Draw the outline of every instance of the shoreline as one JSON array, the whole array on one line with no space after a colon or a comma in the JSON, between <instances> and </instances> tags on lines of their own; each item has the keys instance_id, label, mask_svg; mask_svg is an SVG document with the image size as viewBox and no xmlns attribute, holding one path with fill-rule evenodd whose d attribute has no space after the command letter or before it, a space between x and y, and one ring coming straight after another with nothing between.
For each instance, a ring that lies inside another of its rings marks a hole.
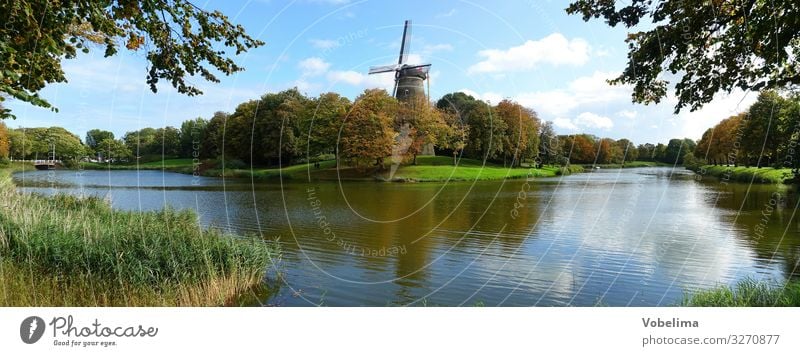
<instances>
[{"instance_id":1,"label":"shoreline","mask_svg":"<svg viewBox=\"0 0 800 356\"><path fill-rule=\"evenodd\" d=\"M766 167L758 168L754 167L714 165L704 165L691 170L704 178L716 178L722 181L729 181L745 183L766 184L780 184L789 185L792 177L791 168L782 168L778 169L770 167Z\"/></svg>"}]
</instances>

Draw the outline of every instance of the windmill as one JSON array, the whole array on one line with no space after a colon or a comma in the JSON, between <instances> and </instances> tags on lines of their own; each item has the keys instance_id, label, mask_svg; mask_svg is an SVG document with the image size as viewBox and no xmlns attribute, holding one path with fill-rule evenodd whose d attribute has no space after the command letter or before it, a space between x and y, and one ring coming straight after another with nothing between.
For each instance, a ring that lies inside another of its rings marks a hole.
<instances>
[{"instance_id":1,"label":"windmill","mask_svg":"<svg viewBox=\"0 0 800 356\"><path fill-rule=\"evenodd\" d=\"M422 64L412 65L407 63L410 50L411 24L410 20L405 21L398 63L393 65L371 67L368 74L373 74L395 72L395 83L393 91L393 96L401 101L407 101L412 98L419 95L425 96L425 91L423 83L428 77L428 73L432 64Z\"/></svg>"}]
</instances>

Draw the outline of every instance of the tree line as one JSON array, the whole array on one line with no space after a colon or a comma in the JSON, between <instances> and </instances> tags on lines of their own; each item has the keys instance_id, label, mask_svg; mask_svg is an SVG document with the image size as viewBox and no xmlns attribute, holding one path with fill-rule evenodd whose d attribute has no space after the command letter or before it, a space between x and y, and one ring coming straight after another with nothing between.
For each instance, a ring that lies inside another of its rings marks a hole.
<instances>
[{"instance_id":1,"label":"tree line","mask_svg":"<svg viewBox=\"0 0 800 356\"><path fill-rule=\"evenodd\" d=\"M798 139L800 139L800 95L796 94L783 95L776 91L768 90L760 93L756 101L745 111L727 118L705 131L693 152L693 158L700 164L758 167L791 168L797 177L800 158L797 154Z\"/></svg>"},{"instance_id":2,"label":"tree line","mask_svg":"<svg viewBox=\"0 0 800 356\"><path fill-rule=\"evenodd\" d=\"M601 138L590 134L557 135L551 122L542 122L535 111L511 100L504 100L494 105L461 92L449 93L431 104L423 98L408 102L400 102L383 90L366 90L353 101L336 93L328 92L315 97L308 97L293 88L239 104L232 113L216 112L211 117L186 120L178 127L144 128L116 137L113 132L97 129L88 130L84 140L60 127L5 129L0 130L0 156L18 159L41 159L53 154L58 159L69 161L84 159L110 160L116 162L150 161L166 158L224 159L259 166L277 166L335 158L345 165L364 168L381 167L387 157L400 157L405 163L415 164L417 156L432 147L438 155L452 156L455 164L459 156L513 167L522 165L619 164L636 160L682 163L683 153L695 150L695 143L690 139L673 139L667 144L635 144L627 139ZM9 142L4 155L3 142Z\"/></svg>"}]
</instances>

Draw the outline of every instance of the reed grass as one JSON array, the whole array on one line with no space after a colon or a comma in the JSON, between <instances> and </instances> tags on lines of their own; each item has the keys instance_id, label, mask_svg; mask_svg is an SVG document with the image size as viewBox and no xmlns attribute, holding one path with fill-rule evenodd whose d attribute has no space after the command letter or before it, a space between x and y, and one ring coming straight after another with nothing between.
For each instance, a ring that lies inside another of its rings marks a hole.
<instances>
[{"instance_id":1,"label":"reed grass","mask_svg":"<svg viewBox=\"0 0 800 356\"><path fill-rule=\"evenodd\" d=\"M126 212L113 210L107 202L93 197L80 198L68 195L45 197L17 192L7 171L0 171L0 290L0 305L7 306L210 306L231 304L237 296L263 283L268 269L280 258L279 249L276 244L256 237L242 237L223 233L217 230L201 228L194 212L169 209L155 212Z\"/></svg>"},{"instance_id":2,"label":"reed grass","mask_svg":"<svg viewBox=\"0 0 800 356\"><path fill-rule=\"evenodd\" d=\"M721 286L707 290L685 295L681 305L686 306L716 307L800 307L800 282L789 282L785 284L773 284L763 281L758 281L751 279L744 279L732 287L726 286Z\"/></svg>"}]
</instances>

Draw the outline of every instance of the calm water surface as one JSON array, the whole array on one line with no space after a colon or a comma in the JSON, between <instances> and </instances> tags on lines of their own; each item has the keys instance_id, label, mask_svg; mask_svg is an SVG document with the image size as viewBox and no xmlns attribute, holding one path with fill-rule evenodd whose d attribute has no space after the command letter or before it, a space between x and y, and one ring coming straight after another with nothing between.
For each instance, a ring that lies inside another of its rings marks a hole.
<instances>
[{"instance_id":1,"label":"calm water surface","mask_svg":"<svg viewBox=\"0 0 800 356\"><path fill-rule=\"evenodd\" d=\"M798 201L785 187L696 180L690 171L667 168L610 170L530 181L435 183L410 184L367 182L263 182L199 177L158 171L35 171L14 176L22 191L45 194L64 193L97 195L109 199L114 207L126 210L151 210L170 206L197 210L201 224L235 232L260 234L268 239L280 238L284 254L281 266L286 283L273 295L254 301L259 304L295 306L475 305L542 306L644 306L675 305L686 291L732 283L746 277L778 281L800 275L800 223L795 213Z\"/></svg>"}]
</instances>

